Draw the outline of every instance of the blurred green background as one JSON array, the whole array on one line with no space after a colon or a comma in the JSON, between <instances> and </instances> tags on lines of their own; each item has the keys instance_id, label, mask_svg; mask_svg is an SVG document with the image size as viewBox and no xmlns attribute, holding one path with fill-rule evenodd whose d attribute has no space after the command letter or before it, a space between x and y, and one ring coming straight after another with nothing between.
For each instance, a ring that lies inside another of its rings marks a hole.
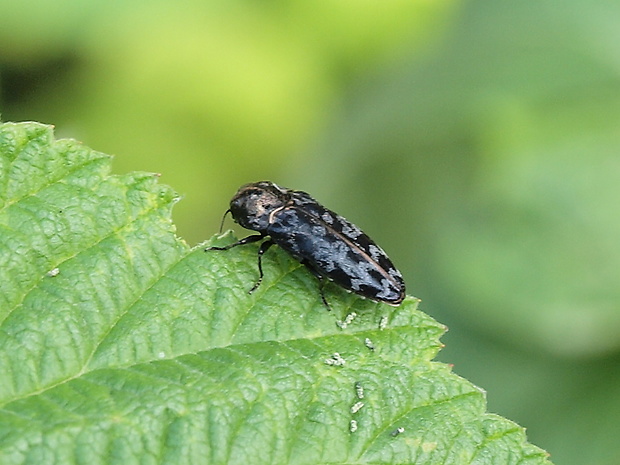
<instances>
[{"instance_id":1,"label":"blurred green background","mask_svg":"<svg viewBox=\"0 0 620 465\"><path fill-rule=\"evenodd\" d=\"M620 465L620 252L620 3L609 0L550 2L392 0L380 1L153 1L0 1L0 115L4 121L33 120L55 124L58 137L74 137L98 150L115 155L116 173L138 170L157 172L184 197L173 212L179 235L194 245L216 233L230 198L240 184L265 179L306 191L362 227L384 247L404 273L410 293L423 299L422 309L450 327L440 359L455 364L455 371L488 390L489 409L527 426L530 441L548 450L556 464Z\"/></svg>"}]
</instances>

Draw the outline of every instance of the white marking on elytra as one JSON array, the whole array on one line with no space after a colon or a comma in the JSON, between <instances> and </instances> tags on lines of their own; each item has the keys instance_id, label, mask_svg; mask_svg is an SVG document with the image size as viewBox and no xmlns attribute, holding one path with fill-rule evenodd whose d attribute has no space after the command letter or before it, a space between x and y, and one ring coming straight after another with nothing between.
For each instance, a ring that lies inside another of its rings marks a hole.
<instances>
[{"instance_id":1,"label":"white marking on elytra","mask_svg":"<svg viewBox=\"0 0 620 465\"><path fill-rule=\"evenodd\" d=\"M389 268L388 273L391 277L396 278L401 278L402 280L402 276L401 274L397 269L393 268Z\"/></svg>"},{"instance_id":2,"label":"white marking on elytra","mask_svg":"<svg viewBox=\"0 0 620 465\"><path fill-rule=\"evenodd\" d=\"M369 250L370 256L376 261L377 261L382 257L386 255L384 251L376 245L370 244L368 248Z\"/></svg>"},{"instance_id":3,"label":"white marking on elytra","mask_svg":"<svg viewBox=\"0 0 620 465\"><path fill-rule=\"evenodd\" d=\"M337 217L341 220L342 230L342 234L343 234L349 238L355 239L359 237L359 236L363 234L361 230L356 226L352 224L345 220L341 217Z\"/></svg>"},{"instance_id":4,"label":"white marking on elytra","mask_svg":"<svg viewBox=\"0 0 620 465\"><path fill-rule=\"evenodd\" d=\"M405 431L405 428L403 427L399 427L395 429L395 430L390 433L392 437L395 437L401 434Z\"/></svg>"},{"instance_id":5,"label":"white marking on elytra","mask_svg":"<svg viewBox=\"0 0 620 465\"><path fill-rule=\"evenodd\" d=\"M386 299L393 295L393 291L392 284L389 280L385 279L381 279L381 291L377 292L376 296L381 299Z\"/></svg>"}]
</instances>

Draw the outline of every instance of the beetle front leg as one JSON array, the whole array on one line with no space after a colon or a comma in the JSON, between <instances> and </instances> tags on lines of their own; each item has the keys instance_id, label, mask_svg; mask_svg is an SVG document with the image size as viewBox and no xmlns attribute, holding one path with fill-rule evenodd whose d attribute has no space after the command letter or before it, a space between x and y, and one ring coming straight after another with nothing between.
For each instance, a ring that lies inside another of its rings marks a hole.
<instances>
[{"instance_id":1,"label":"beetle front leg","mask_svg":"<svg viewBox=\"0 0 620 465\"><path fill-rule=\"evenodd\" d=\"M262 255L275 243L270 239L261 244L258 253L258 260L259 278L255 285L250 289L249 293L252 293L258 288L262 281L264 276L262 266Z\"/></svg>"},{"instance_id":2,"label":"beetle front leg","mask_svg":"<svg viewBox=\"0 0 620 465\"><path fill-rule=\"evenodd\" d=\"M230 244L226 246L220 247L215 246L206 248L205 251L216 250L227 250L240 245L243 245L259 241L265 237L264 235L252 235L244 238L234 243Z\"/></svg>"}]
</instances>

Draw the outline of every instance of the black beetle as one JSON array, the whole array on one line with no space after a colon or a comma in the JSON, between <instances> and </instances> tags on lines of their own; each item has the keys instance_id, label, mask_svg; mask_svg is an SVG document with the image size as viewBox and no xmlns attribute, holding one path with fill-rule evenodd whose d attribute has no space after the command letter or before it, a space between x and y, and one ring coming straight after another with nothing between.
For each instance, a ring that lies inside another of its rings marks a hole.
<instances>
[{"instance_id":1,"label":"black beetle","mask_svg":"<svg viewBox=\"0 0 620 465\"><path fill-rule=\"evenodd\" d=\"M396 306L402 302L405 296L405 286L402 276L382 249L357 227L341 216L322 206L307 193L280 187L269 180L243 185L231 199L229 211L235 221L245 228L260 232L223 247L211 247L205 250L227 250L234 247L258 241L268 237L260 246L258 253L259 278L250 293L258 287L263 279L262 256L274 243L280 246L303 264L319 279L321 297L325 305L329 308L323 292L323 278L327 278L342 287L368 299Z\"/></svg>"}]
</instances>

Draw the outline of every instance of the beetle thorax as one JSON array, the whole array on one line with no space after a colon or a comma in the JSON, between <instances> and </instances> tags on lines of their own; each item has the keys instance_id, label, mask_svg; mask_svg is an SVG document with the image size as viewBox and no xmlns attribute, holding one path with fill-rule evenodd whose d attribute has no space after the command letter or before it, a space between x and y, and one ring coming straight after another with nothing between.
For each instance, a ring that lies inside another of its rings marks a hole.
<instances>
[{"instance_id":1,"label":"beetle thorax","mask_svg":"<svg viewBox=\"0 0 620 465\"><path fill-rule=\"evenodd\" d=\"M282 193L278 189L260 186L254 185L243 186L232 199L230 205L230 210L235 221L245 228L261 232L265 232L270 222L270 216L276 211L284 207L285 203Z\"/></svg>"}]
</instances>

